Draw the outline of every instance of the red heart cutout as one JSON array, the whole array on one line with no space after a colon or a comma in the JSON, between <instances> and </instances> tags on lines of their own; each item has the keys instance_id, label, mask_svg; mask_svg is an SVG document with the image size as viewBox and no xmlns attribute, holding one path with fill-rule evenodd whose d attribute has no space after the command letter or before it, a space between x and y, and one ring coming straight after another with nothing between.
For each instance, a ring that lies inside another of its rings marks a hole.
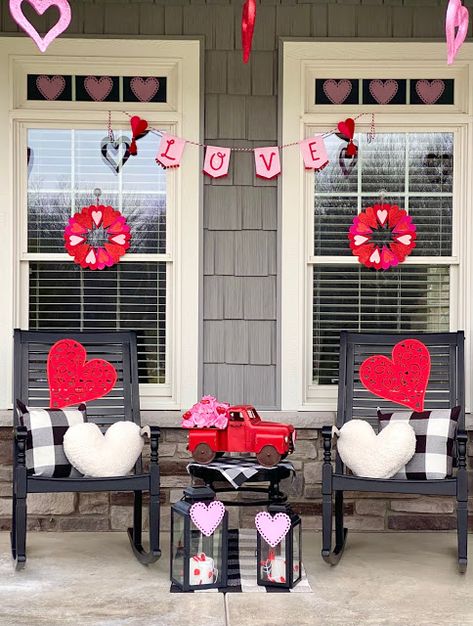
<instances>
[{"instance_id":1,"label":"red heart cutout","mask_svg":"<svg viewBox=\"0 0 473 626\"><path fill-rule=\"evenodd\" d=\"M148 123L146 120L142 119L138 116L133 116L130 120L131 127L134 136L137 137L145 132L148 127Z\"/></svg>"},{"instance_id":2,"label":"red heart cutout","mask_svg":"<svg viewBox=\"0 0 473 626\"><path fill-rule=\"evenodd\" d=\"M424 399L429 379L431 362L429 351L423 343L415 339L407 339L396 344L392 351L392 360L383 355L375 355L367 358L362 364L359 371L360 381L367 390L380 397L408 407L414 411L421 412L424 408Z\"/></svg>"},{"instance_id":3,"label":"red heart cutout","mask_svg":"<svg viewBox=\"0 0 473 626\"><path fill-rule=\"evenodd\" d=\"M94 359L87 361L87 352L83 345L73 339L64 339L55 343L49 351L47 363L47 371L50 394L50 408L61 408L82 403L103 397L113 389L117 380L117 373L114 367L104 359Z\"/></svg>"},{"instance_id":4,"label":"red heart cutout","mask_svg":"<svg viewBox=\"0 0 473 626\"><path fill-rule=\"evenodd\" d=\"M349 139L353 139L354 135L355 125L355 121L351 118L347 118L346 120L338 123L338 129L340 133Z\"/></svg>"}]
</instances>

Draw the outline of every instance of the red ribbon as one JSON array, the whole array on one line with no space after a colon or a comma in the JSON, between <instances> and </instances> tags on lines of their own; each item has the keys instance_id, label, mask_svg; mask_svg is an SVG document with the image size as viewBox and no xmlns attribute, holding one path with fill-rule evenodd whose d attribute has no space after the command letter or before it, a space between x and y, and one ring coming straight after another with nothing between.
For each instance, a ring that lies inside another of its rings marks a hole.
<instances>
[{"instance_id":1,"label":"red ribbon","mask_svg":"<svg viewBox=\"0 0 473 626\"><path fill-rule=\"evenodd\" d=\"M200 562L205 562L207 558L205 554L206 553L200 553L202 554L195 555L191 558L194 560Z\"/></svg>"},{"instance_id":2,"label":"red ribbon","mask_svg":"<svg viewBox=\"0 0 473 626\"><path fill-rule=\"evenodd\" d=\"M255 0L246 0L243 6L242 14L241 35L243 54L243 62L247 63L249 59L252 47L252 42L254 30L256 14L256 4Z\"/></svg>"}]
</instances>

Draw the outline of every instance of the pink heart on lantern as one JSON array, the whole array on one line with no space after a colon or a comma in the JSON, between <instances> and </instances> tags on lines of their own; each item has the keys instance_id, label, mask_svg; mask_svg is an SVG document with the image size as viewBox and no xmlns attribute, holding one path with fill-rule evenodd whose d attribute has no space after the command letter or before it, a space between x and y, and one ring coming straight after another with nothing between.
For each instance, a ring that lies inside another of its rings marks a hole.
<instances>
[{"instance_id":1,"label":"pink heart on lantern","mask_svg":"<svg viewBox=\"0 0 473 626\"><path fill-rule=\"evenodd\" d=\"M56 75L51 78L44 75L39 75L36 80L36 85L38 90L45 99L50 100L54 100L60 96L64 89L66 84L65 80L63 76Z\"/></svg>"},{"instance_id":2,"label":"pink heart on lantern","mask_svg":"<svg viewBox=\"0 0 473 626\"><path fill-rule=\"evenodd\" d=\"M398 90L398 81L389 79L384 81L380 80L371 80L369 84L369 90L371 94L374 99L379 104L388 104L395 96Z\"/></svg>"},{"instance_id":3,"label":"pink heart on lantern","mask_svg":"<svg viewBox=\"0 0 473 626\"><path fill-rule=\"evenodd\" d=\"M102 220L103 215L101 211L92 211L91 214L91 216L97 228L98 228Z\"/></svg>"},{"instance_id":4,"label":"pink heart on lantern","mask_svg":"<svg viewBox=\"0 0 473 626\"><path fill-rule=\"evenodd\" d=\"M87 92L94 101L103 101L110 93L113 87L113 81L110 77L106 76L102 77L99 79L94 76L87 76L84 81L84 86Z\"/></svg>"},{"instance_id":5,"label":"pink heart on lantern","mask_svg":"<svg viewBox=\"0 0 473 626\"><path fill-rule=\"evenodd\" d=\"M71 20L71 9L68 0L9 0L10 13L15 21L33 40L41 52L45 52L48 47L57 36L64 32L69 25ZM42 37L22 12L21 4L25 1L29 3L39 15L43 15L48 8L53 7L57 7L59 11L59 18L56 24Z\"/></svg>"},{"instance_id":6,"label":"pink heart on lantern","mask_svg":"<svg viewBox=\"0 0 473 626\"><path fill-rule=\"evenodd\" d=\"M446 15L445 27L447 46L447 61L449 65L453 63L456 56L466 37L468 32L469 14L468 9L462 5L461 0L449 0Z\"/></svg>"},{"instance_id":7,"label":"pink heart on lantern","mask_svg":"<svg viewBox=\"0 0 473 626\"><path fill-rule=\"evenodd\" d=\"M130 86L132 91L138 100L144 102L149 102L156 94L159 88L159 81L154 77L149 77L145 79L138 77L133 77L130 82Z\"/></svg>"},{"instance_id":8,"label":"pink heart on lantern","mask_svg":"<svg viewBox=\"0 0 473 626\"><path fill-rule=\"evenodd\" d=\"M216 500L212 502L207 506L204 502L198 502L193 504L190 508L190 517L195 526L206 536L211 536L221 522L225 514L225 507L222 502Z\"/></svg>"},{"instance_id":9,"label":"pink heart on lantern","mask_svg":"<svg viewBox=\"0 0 473 626\"><path fill-rule=\"evenodd\" d=\"M430 81L426 80L420 80L416 82L416 86L415 88L418 95L424 104L434 104L440 98L443 93L445 88L445 84L443 80L437 80L439 79Z\"/></svg>"},{"instance_id":10,"label":"pink heart on lantern","mask_svg":"<svg viewBox=\"0 0 473 626\"><path fill-rule=\"evenodd\" d=\"M255 518L255 524L258 531L264 540L272 547L274 547L279 544L288 532L291 526L291 518L285 513L278 513L272 517L268 512L259 512Z\"/></svg>"},{"instance_id":11,"label":"pink heart on lantern","mask_svg":"<svg viewBox=\"0 0 473 626\"><path fill-rule=\"evenodd\" d=\"M326 80L323 84L323 89L326 96L333 104L342 104L346 100L350 93L352 89L352 85L351 81L347 80L341 80L337 81L333 80Z\"/></svg>"}]
</instances>

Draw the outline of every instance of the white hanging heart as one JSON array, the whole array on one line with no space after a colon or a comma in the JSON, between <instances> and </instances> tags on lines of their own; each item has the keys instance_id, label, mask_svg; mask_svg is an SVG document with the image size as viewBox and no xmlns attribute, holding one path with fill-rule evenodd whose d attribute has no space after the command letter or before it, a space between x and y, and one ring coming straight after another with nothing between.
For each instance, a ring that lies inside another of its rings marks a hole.
<instances>
[{"instance_id":1,"label":"white hanging heart","mask_svg":"<svg viewBox=\"0 0 473 626\"><path fill-rule=\"evenodd\" d=\"M377 217L381 225L384 225L388 215L388 211L386 210L378 210L377 213Z\"/></svg>"},{"instance_id":2,"label":"white hanging heart","mask_svg":"<svg viewBox=\"0 0 473 626\"><path fill-rule=\"evenodd\" d=\"M91 214L93 220L97 228L98 228L100 224L102 221L103 216L102 211L92 211Z\"/></svg>"}]
</instances>

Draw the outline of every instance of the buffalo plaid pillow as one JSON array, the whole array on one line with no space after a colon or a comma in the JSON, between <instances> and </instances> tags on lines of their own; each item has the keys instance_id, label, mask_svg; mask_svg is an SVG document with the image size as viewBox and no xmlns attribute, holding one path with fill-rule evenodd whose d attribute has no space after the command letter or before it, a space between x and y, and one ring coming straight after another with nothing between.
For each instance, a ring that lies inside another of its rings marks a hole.
<instances>
[{"instance_id":1,"label":"buffalo plaid pillow","mask_svg":"<svg viewBox=\"0 0 473 626\"><path fill-rule=\"evenodd\" d=\"M413 457L394 478L401 478L413 480L434 479L442 479L452 475L453 463L453 447L456 434L458 418L462 407L457 407L450 409L438 409L430 411L418 412L401 411L385 414L378 410L378 419L381 430L393 421L401 421L410 424L416 433L416 449Z\"/></svg>"},{"instance_id":2,"label":"buffalo plaid pillow","mask_svg":"<svg viewBox=\"0 0 473 626\"><path fill-rule=\"evenodd\" d=\"M21 402L17 400L17 407L21 424L27 428L26 451L26 466L28 475L53 478L80 477L81 475L70 463L64 454L63 441L65 433L70 426L87 421L85 404L81 404L77 409L72 408L60 409L45 409L33 407L27 407Z\"/></svg>"}]
</instances>

